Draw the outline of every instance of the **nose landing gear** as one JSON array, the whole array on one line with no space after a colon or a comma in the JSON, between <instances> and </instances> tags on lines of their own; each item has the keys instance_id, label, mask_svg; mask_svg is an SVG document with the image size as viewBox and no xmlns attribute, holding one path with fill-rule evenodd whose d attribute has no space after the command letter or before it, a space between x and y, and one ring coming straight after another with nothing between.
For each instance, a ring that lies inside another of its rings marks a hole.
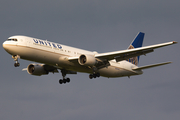
<instances>
[{"instance_id":1,"label":"nose landing gear","mask_svg":"<svg viewBox=\"0 0 180 120\"><path fill-rule=\"evenodd\" d=\"M15 62L14 65L15 67L19 67L20 65L19 61L18 63L18 58L20 58L20 56L18 55L13 55L12 58L13 58Z\"/></svg>"}]
</instances>

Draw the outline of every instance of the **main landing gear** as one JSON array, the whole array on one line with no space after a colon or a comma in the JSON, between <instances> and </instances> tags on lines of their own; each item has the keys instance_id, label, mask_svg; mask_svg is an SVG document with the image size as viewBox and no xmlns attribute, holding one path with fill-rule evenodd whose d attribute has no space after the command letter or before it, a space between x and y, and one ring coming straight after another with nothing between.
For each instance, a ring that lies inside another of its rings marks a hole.
<instances>
[{"instance_id":1,"label":"main landing gear","mask_svg":"<svg viewBox=\"0 0 180 120\"><path fill-rule=\"evenodd\" d=\"M64 78L62 79L60 79L59 82L61 84L65 83L63 84L65 84L70 82L70 78L65 78L67 79Z\"/></svg>"},{"instance_id":2,"label":"main landing gear","mask_svg":"<svg viewBox=\"0 0 180 120\"><path fill-rule=\"evenodd\" d=\"M63 77L64 78L59 80L59 84L63 84L64 83L65 84L70 82L70 78L65 78L66 74L67 74L66 70L61 70L61 72Z\"/></svg>"},{"instance_id":3,"label":"main landing gear","mask_svg":"<svg viewBox=\"0 0 180 120\"><path fill-rule=\"evenodd\" d=\"M93 73L95 74L90 74L89 77L90 79L98 77L100 77L100 73Z\"/></svg>"},{"instance_id":4,"label":"main landing gear","mask_svg":"<svg viewBox=\"0 0 180 120\"><path fill-rule=\"evenodd\" d=\"M18 63L18 58L20 58L20 56L18 55L13 55L12 58L13 58L15 62L14 65L15 67L19 67L20 65L19 61Z\"/></svg>"},{"instance_id":5,"label":"main landing gear","mask_svg":"<svg viewBox=\"0 0 180 120\"><path fill-rule=\"evenodd\" d=\"M98 77L100 77L100 73L97 72L98 69L96 67L92 67L93 73L94 74L90 74L89 77L91 79Z\"/></svg>"}]
</instances>

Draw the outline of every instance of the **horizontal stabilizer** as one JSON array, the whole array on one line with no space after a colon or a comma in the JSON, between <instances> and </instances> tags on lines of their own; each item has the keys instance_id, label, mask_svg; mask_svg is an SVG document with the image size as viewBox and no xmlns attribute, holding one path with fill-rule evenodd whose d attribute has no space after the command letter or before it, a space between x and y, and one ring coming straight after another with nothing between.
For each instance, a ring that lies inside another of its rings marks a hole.
<instances>
[{"instance_id":1,"label":"horizontal stabilizer","mask_svg":"<svg viewBox=\"0 0 180 120\"><path fill-rule=\"evenodd\" d=\"M139 70L146 69L159 66L169 64L173 62L163 62L165 63L154 64L140 67L134 68L131 69L135 70Z\"/></svg>"}]
</instances>

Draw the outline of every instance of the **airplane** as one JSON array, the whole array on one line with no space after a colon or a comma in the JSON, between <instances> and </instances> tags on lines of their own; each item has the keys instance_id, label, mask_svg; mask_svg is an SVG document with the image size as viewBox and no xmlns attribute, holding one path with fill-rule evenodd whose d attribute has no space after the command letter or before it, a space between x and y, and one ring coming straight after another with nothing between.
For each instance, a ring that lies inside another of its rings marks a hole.
<instances>
[{"instance_id":1,"label":"airplane","mask_svg":"<svg viewBox=\"0 0 180 120\"><path fill-rule=\"evenodd\" d=\"M172 62L166 62L138 67L139 60L141 55L145 55L154 51L154 49L170 45L178 43L174 41L158 44L142 47L143 42L145 33L139 32L134 39L128 48L129 49L123 50L103 53L93 52L56 43L45 40L19 35L13 36L8 38L3 44L3 48L11 55L15 62L13 66L17 67L21 66L17 59L23 59L36 62L28 65L26 69L22 69L27 71L30 75L40 76L49 74L49 72L56 73L61 72L63 79L60 79L59 82L61 84L70 83L70 78L66 78L66 74L77 74L77 72L89 73L89 78L91 79L102 76L103 77L113 78L120 77L125 77L125 76L129 77L135 75L139 75L143 74L143 69L145 69L159 66L164 65L171 63Z\"/></svg>"}]
</instances>

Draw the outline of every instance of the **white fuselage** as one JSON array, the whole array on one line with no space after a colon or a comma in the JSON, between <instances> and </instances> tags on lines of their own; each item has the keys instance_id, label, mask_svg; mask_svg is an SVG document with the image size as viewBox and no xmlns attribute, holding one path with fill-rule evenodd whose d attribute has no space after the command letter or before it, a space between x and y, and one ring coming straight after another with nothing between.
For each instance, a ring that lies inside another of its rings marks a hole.
<instances>
[{"instance_id":1,"label":"white fuselage","mask_svg":"<svg viewBox=\"0 0 180 120\"><path fill-rule=\"evenodd\" d=\"M46 64L48 65L55 66L61 69L63 69L80 72L88 73L92 73L93 71L88 66L80 65L77 60L77 62L72 62L68 61L68 57L78 57L83 54L91 55L93 56L99 53L95 52L92 52L64 45L44 40L42 40L25 36L13 36L9 38L15 38L19 41L5 41L3 44L4 49L10 54L13 55L18 55L22 59L33 61ZM141 70L133 70L131 69L137 67L137 66L131 63L126 61L116 62L115 60L111 60L110 62L109 60L110 65L99 69L98 70L101 76L108 77L120 77L127 76L143 74Z\"/></svg>"}]
</instances>

